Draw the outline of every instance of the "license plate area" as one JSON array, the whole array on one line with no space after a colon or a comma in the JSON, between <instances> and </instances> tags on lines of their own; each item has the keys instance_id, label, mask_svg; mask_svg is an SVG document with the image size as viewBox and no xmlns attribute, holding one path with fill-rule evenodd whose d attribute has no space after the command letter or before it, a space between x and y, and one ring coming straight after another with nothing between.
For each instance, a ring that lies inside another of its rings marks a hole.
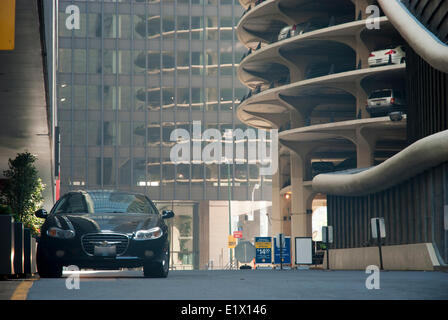
<instances>
[{"instance_id":1,"label":"license plate area","mask_svg":"<svg viewBox=\"0 0 448 320\"><path fill-rule=\"evenodd\" d=\"M94 256L107 257L115 257L116 255L116 246L95 246L94 249Z\"/></svg>"}]
</instances>

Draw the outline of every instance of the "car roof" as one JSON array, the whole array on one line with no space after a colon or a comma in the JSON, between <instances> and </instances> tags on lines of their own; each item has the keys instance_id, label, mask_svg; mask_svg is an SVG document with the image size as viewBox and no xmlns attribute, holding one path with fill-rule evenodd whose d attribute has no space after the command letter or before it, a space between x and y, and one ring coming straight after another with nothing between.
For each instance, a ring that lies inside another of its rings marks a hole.
<instances>
[{"instance_id":1,"label":"car roof","mask_svg":"<svg viewBox=\"0 0 448 320\"><path fill-rule=\"evenodd\" d=\"M78 190L73 190L66 193L63 195L73 193L84 193L82 194L88 193L86 194L95 193L123 193L133 195L146 196L145 194L127 191L122 190L118 190L110 189L111 190L105 189L96 189L90 190L80 189Z\"/></svg>"}]
</instances>

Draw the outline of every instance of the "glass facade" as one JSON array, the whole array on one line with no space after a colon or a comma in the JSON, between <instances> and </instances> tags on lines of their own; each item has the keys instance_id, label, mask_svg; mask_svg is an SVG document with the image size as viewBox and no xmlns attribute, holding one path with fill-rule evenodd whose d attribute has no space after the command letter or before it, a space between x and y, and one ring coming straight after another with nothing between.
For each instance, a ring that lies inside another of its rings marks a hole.
<instances>
[{"instance_id":1,"label":"glass facade","mask_svg":"<svg viewBox=\"0 0 448 320\"><path fill-rule=\"evenodd\" d=\"M192 134L192 121L201 121L202 131L211 128L217 129L223 134L226 129L247 129L235 117L235 106L246 92L236 75L236 70L244 49L236 40L235 27L243 9L235 0L219 1L191 0L163 1L59 1L59 16L58 108L61 133L61 192L82 188L106 188L128 190L148 194L152 200L224 200L228 198L228 169L226 164L206 164L202 162L175 165L170 159L170 151L175 143L169 139L173 129L183 128ZM260 177L256 163L250 163L245 158L243 163L231 165L230 172L232 200L247 200L254 184L261 184L262 188L270 188L270 178ZM72 9L73 4L79 9L79 28L70 29Z\"/></svg>"},{"instance_id":2,"label":"glass facade","mask_svg":"<svg viewBox=\"0 0 448 320\"><path fill-rule=\"evenodd\" d=\"M160 208L175 206L176 217L169 225L173 230L172 260L175 265L196 265L198 260L194 225L197 224L199 200L228 200L228 180L231 182L230 195L233 200L250 200L252 190L255 184L260 184L260 199L271 200L271 177L261 176L256 162L249 162L247 155L236 164L208 164L198 160L187 164L174 164L170 158L170 151L176 143L169 138L174 129L186 129L192 138L193 121L200 121L202 130L216 129L224 135L226 129L247 129L236 117L236 107L247 89L239 82L236 72L239 62L245 51L236 38L235 27L243 10L237 0L165 0L161 1L139 0L103 1L86 0L82 1L59 1L59 52L57 77L58 123L61 134L61 194L74 189L116 189L147 194ZM79 8L79 24L75 29L75 14ZM237 143L247 143L247 137Z\"/></svg>"}]
</instances>

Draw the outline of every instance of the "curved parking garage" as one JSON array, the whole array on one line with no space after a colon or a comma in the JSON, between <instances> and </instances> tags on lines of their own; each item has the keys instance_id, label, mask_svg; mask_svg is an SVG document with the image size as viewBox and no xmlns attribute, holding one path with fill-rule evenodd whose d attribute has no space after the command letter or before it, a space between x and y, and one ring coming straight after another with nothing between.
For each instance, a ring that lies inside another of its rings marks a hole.
<instances>
[{"instance_id":1,"label":"curved parking garage","mask_svg":"<svg viewBox=\"0 0 448 320\"><path fill-rule=\"evenodd\" d=\"M328 103L328 99L335 98L336 105L341 104L337 101L352 101L356 98L356 116L357 118L360 110L362 115L368 117L366 110L367 94L365 90L372 90L375 88L381 88L380 83L384 83L384 88L389 88L388 79L404 79L404 72L405 68L404 64L395 65L364 69L333 74L301 81L288 85L267 90L252 96L243 101L238 108L237 113L240 119L245 122L255 115L259 118L263 118L277 125L272 128L280 128L290 122L290 110L296 110L302 114L302 121L303 125L307 123L305 120L309 115L313 108L320 104L320 100L324 104ZM307 100L306 97L316 97L317 101ZM354 110L346 106L341 110L345 111ZM338 108L332 111L337 112Z\"/></svg>"},{"instance_id":2,"label":"curved parking garage","mask_svg":"<svg viewBox=\"0 0 448 320\"><path fill-rule=\"evenodd\" d=\"M348 0L320 0L314 1L302 0L298 1L284 0L267 0L257 5L246 12L239 22L237 27L239 40L250 48L255 49L259 42L268 43L277 42L280 31L287 26L298 24L301 29L305 32L347 22L354 20L355 14L355 7L352 1Z\"/></svg>"},{"instance_id":3,"label":"curved parking garage","mask_svg":"<svg viewBox=\"0 0 448 320\"><path fill-rule=\"evenodd\" d=\"M274 202L273 211L279 221L288 216L277 228L294 236L311 236L310 216L312 199L317 194L325 198L325 188L314 188L311 178L327 176L337 180L337 176L353 178L368 169L382 166L408 146L409 131L407 127L409 120L405 113L412 112L412 117L424 112L415 108L415 95L409 85L409 70L415 70L407 66L408 52L413 56L414 52L408 45L416 39L404 39L407 34L396 17L385 16L380 6L379 28L370 26L368 6L372 4L379 6L377 1L354 1L347 5L334 0L331 4L325 1L263 1L249 4L245 2L247 9L238 26L238 38L249 50L242 58L238 71L239 78L251 91L243 97L236 115L246 124L261 128L278 129L280 146L289 148L279 156L279 172L273 177L274 193L281 196ZM344 199L328 195L332 212L340 215L345 207L342 202L357 206L359 201L366 205L370 200L352 198ZM387 196L379 193L374 195L375 201L389 201L389 192L406 198L404 188L387 189ZM439 73L430 72L415 58L410 62L417 63L431 83L441 79ZM424 10L412 7L413 3L405 1L401 6L407 6L424 18ZM339 223L340 216L335 216L328 220L332 223ZM340 4L339 10L328 11L332 5ZM431 128L440 127L440 120L431 124ZM341 175L321 175L340 171ZM339 224L339 232L348 228ZM407 108L410 101L414 104L413 109ZM423 74L414 73L414 77L421 78ZM445 113L439 110L438 114L443 118ZM394 2L384 7L397 6ZM267 19L270 10L273 19ZM408 186L413 187L416 182L412 181ZM409 250L419 249L410 245ZM433 119L425 114L424 119ZM438 97L433 103L440 103ZM375 213L379 207L372 207ZM413 101L407 100L411 94ZM307 21L306 28L302 24Z\"/></svg>"}]
</instances>

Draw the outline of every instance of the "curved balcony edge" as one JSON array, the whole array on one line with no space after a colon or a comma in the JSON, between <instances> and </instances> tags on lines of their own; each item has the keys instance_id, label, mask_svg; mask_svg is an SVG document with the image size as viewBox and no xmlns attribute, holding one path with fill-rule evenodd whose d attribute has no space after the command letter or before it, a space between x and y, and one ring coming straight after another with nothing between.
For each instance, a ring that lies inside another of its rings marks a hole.
<instances>
[{"instance_id":1,"label":"curved balcony edge","mask_svg":"<svg viewBox=\"0 0 448 320\"><path fill-rule=\"evenodd\" d=\"M413 16L403 3L398 0L378 0L379 3L391 22L399 33L418 54L434 68L444 72L448 74L448 46L441 42L438 38Z\"/></svg>"},{"instance_id":2,"label":"curved balcony edge","mask_svg":"<svg viewBox=\"0 0 448 320\"><path fill-rule=\"evenodd\" d=\"M331 195L346 196L361 196L378 192L391 187L411 178L428 169L436 166L448 160L448 129L426 137L412 144L397 154L376 166L354 174L321 174L316 176L313 180L312 185L313 191Z\"/></svg>"}]
</instances>

